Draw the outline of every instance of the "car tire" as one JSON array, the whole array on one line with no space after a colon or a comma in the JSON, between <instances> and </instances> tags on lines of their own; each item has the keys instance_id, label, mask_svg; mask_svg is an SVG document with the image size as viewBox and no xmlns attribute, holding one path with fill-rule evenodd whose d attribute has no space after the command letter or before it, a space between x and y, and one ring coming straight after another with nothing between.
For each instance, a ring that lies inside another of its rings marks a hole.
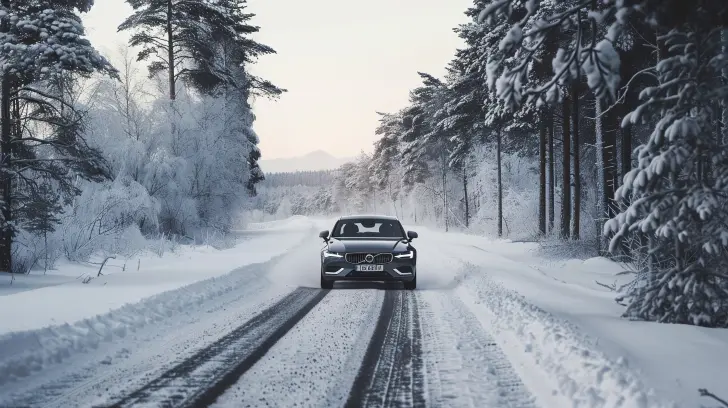
<instances>
[{"instance_id":1,"label":"car tire","mask_svg":"<svg viewBox=\"0 0 728 408\"><path fill-rule=\"evenodd\" d=\"M415 290L417 285L416 277L414 277L416 278L409 282L404 282L404 289L407 290Z\"/></svg>"},{"instance_id":2,"label":"car tire","mask_svg":"<svg viewBox=\"0 0 728 408\"><path fill-rule=\"evenodd\" d=\"M333 289L333 286L334 282L332 281L326 281L322 276L320 282L321 289Z\"/></svg>"}]
</instances>

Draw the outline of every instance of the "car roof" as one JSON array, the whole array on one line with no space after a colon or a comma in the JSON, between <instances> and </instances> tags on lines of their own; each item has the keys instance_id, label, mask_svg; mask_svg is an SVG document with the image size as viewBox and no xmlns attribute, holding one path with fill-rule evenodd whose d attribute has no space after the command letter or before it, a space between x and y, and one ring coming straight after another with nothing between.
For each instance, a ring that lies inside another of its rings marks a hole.
<instances>
[{"instance_id":1,"label":"car roof","mask_svg":"<svg viewBox=\"0 0 728 408\"><path fill-rule=\"evenodd\" d=\"M349 215L340 217L340 220L363 219L389 220L398 221L398 218L394 216L382 215L367 214L363 214L361 215Z\"/></svg>"}]
</instances>

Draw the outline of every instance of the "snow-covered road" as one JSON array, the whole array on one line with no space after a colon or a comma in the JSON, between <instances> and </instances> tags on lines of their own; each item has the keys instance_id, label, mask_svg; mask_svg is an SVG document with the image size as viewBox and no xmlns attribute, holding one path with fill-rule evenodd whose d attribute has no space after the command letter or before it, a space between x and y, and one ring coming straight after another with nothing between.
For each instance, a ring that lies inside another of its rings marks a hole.
<instances>
[{"instance_id":1,"label":"snow-covered road","mask_svg":"<svg viewBox=\"0 0 728 408\"><path fill-rule=\"evenodd\" d=\"M379 284L338 284L331 292L318 289L318 253L320 246L316 231L326 226L314 221L304 229L271 228L240 244L255 245L258 240L279 236L288 246L284 254L136 302L123 313L113 311L86 320L87 333L74 339L56 335L69 329L63 325L0 336L0 381L0 407L172 406L269 407L311 406L556 407L662 407L677 399L677 406L688 406L680 393L670 393L657 376L643 378L644 367L631 367L613 347L601 347L586 317L567 317L557 306L544 300L556 296L571 297L571 304L594 315L599 300L611 295L575 281L567 283L526 251L517 251L514 244L426 230L420 230L417 292L404 291L398 286ZM702 343L717 350L728 344L728 336L718 331L709 334L714 343ZM699 384L708 388L721 382L716 379ZM132 313L144 314L125 325ZM26 299L33 290L21 293ZM551 302L570 303L562 298Z\"/></svg>"}]
</instances>

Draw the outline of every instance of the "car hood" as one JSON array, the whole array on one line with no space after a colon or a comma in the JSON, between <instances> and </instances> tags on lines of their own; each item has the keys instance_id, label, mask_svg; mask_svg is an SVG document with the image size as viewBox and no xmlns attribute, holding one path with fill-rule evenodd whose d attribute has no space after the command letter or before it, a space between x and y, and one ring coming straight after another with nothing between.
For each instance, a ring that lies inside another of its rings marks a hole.
<instances>
[{"instance_id":1,"label":"car hood","mask_svg":"<svg viewBox=\"0 0 728 408\"><path fill-rule=\"evenodd\" d=\"M374 253L395 252L403 252L407 251L408 245L405 241L384 240L350 239L330 239L328 246L330 252L345 252L349 253L360 252Z\"/></svg>"}]
</instances>

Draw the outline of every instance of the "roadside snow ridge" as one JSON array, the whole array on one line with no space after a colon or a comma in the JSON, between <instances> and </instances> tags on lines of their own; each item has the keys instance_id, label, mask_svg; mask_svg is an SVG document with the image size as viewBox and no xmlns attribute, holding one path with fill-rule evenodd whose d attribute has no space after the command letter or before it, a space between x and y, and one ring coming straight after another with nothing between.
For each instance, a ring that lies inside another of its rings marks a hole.
<instances>
[{"instance_id":1,"label":"roadside snow ridge","mask_svg":"<svg viewBox=\"0 0 728 408\"><path fill-rule=\"evenodd\" d=\"M0 385L26 377L41 370L47 365L60 363L75 354L99 347L100 343L126 337L140 328L163 321L176 314L192 310L206 301L216 298L245 286L247 282L263 279L263 265L276 261L280 256L270 261L248 265L222 276L200 281L183 287L147 298L140 302L126 305L119 309L71 324L66 324L30 331L9 333L0 337Z\"/></svg>"},{"instance_id":2,"label":"roadside snow ridge","mask_svg":"<svg viewBox=\"0 0 728 408\"><path fill-rule=\"evenodd\" d=\"M528 387L537 398L540 405L557 407L636 408L677 407L674 403L662 400L643 384L638 373L631 369L624 358L613 360L598 350L595 341L582 334L576 326L528 303L524 297L492 280L483 269L471 264L458 280L468 285L460 285L457 290L460 299L470 307L484 326L490 328Z\"/></svg>"}]
</instances>

